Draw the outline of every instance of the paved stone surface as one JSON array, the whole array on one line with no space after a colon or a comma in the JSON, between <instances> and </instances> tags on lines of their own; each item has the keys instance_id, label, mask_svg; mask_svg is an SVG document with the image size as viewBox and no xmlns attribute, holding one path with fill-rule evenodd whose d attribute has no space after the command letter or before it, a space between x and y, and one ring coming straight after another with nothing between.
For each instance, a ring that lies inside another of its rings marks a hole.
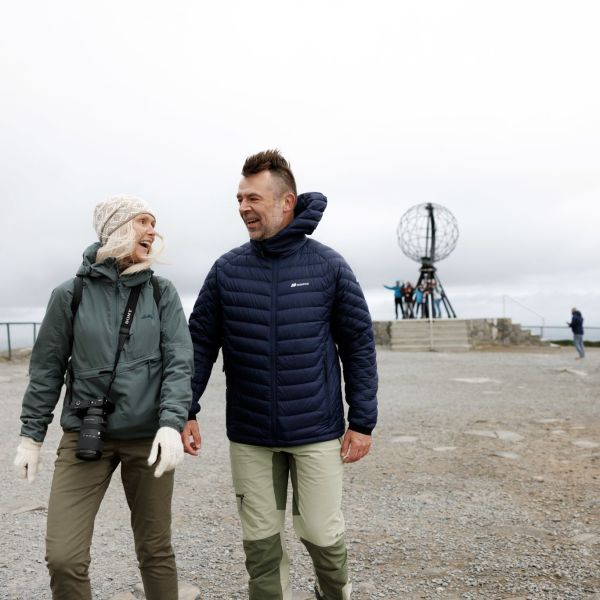
<instances>
[{"instance_id":1,"label":"paved stone surface","mask_svg":"<svg viewBox=\"0 0 600 600\"><path fill-rule=\"evenodd\" d=\"M433 451L440 452L449 452L457 449L457 447L455 446L439 446L441 447L436 447L432 448Z\"/></svg>"},{"instance_id":2,"label":"paved stone surface","mask_svg":"<svg viewBox=\"0 0 600 600\"><path fill-rule=\"evenodd\" d=\"M486 430L469 430L464 432L467 435L479 436L480 437L494 438L498 437L494 431Z\"/></svg>"},{"instance_id":3,"label":"paved stone surface","mask_svg":"<svg viewBox=\"0 0 600 600\"><path fill-rule=\"evenodd\" d=\"M418 436L400 435L393 435L392 438L392 442L397 443L416 443L418 440Z\"/></svg>"},{"instance_id":4,"label":"paved stone surface","mask_svg":"<svg viewBox=\"0 0 600 600\"><path fill-rule=\"evenodd\" d=\"M467 378L463 377L464 378L452 378L451 381L466 383L476 384L493 383L501 383L498 380L485 377L471 377Z\"/></svg>"},{"instance_id":5,"label":"paved stone surface","mask_svg":"<svg viewBox=\"0 0 600 600\"><path fill-rule=\"evenodd\" d=\"M600 447L600 443L595 442L587 440L578 440L573 442L572 441L573 445L583 448L587 449L591 449Z\"/></svg>"},{"instance_id":6,"label":"paved stone surface","mask_svg":"<svg viewBox=\"0 0 600 600\"><path fill-rule=\"evenodd\" d=\"M380 422L374 434L372 451L367 458L346 468L344 502L349 552L349 571L354 584L353 600L591 600L600 596L600 448L574 446L574 441L600 442L600 352L590 349L583 368L586 378L563 370L573 368L572 348L541 352L395 353L379 350L380 378ZM174 502L173 535L180 580L198 588L201 600L246 600L247 587L239 525L228 465L228 447L224 434L224 379L218 363L205 395L201 417L203 448L198 459L187 458L177 471ZM45 509L13 513L14 508L46 504L60 428L54 421L42 450L44 465L34 485L13 478L12 462L18 441L19 404L27 379L27 363L0 363L0 391L4 412L0 424L0 600L49 600L48 577L44 562ZM133 548L128 512L117 470L98 515L92 551L91 577L95 600L109 600L117 594L133 594L140 579ZM297 541L288 515L287 532L296 600L312 600L313 572L304 547ZM500 382L475 384L451 382L451 378L483 378ZM393 443L393 436L417 437L416 443ZM514 432L523 439L501 439L499 432ZM498 452L519 454L519 460L501 459ZM468 432L487 432L491 435L464 435Z\"/></svg>"},{"instance_id":7,"label":"paved stone surface","mask_svg":"<svg viewBox=\"0 0 600 600\"><path fill-rule=\"evenodd\" d=\"M495 456L511 460L518 460L522 457L520 455L513 452L501 451L497 451L492 454Z\"/></svg>"},{"instance_id":8,"label":"paved stone surface","mask_svg":"<svg viewBox=\"0 0 600 600\"><path fill-rule=\"evenodd\" d=\"M560 368L556 370L560 373L565 373L579 377L587 377L587 374L588 375L586 371L578 370L571 368Z\"/></svg>"},{"instance_id":9,"label":"paved stone surface","mask_svg":"<svg viewBox=\"0 0 600 600\"><path fill-rule=\"evenodd\" d=\"M499 439L504 441L515 442L520 441L524 439L521 435L515 432L509 431L500 430L495 432Z\"/></svg>"}]
</instances>

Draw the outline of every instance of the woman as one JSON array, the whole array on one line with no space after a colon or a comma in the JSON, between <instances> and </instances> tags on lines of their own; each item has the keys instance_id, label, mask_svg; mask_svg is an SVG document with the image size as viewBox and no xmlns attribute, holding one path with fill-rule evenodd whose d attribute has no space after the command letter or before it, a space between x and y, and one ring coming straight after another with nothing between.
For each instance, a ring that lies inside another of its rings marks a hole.
<instances>
[{"instance_id":1,"label":"woman","mask_svg":"<svg viewBox=\"0 0 600 600\"><path fill-rule=\"evenodd\" d=\"M175 560L171 544L171 503L175 466L184 459L180 433L186 421L191 401L192 347L186 321L177 292L167 279L153 277L150 268L156 256L153 246L157 235L153 212L143 200L122 195L96 205L93 222L100 241L87 249L76 277L53 290L30 362L30 381L23 400L21 438L15 461L18 476L33 481L37 472L42 444L67 373L67 390L60 419L64 432L59 446L48 507L46 555L54 600L92 600L88 571L94 519L113 472L119 464L126 498L129 506L137 556L147 600L176 600L178 596ZM119 356L119 341L124 342Z\"/></svg>"}]
</instances>

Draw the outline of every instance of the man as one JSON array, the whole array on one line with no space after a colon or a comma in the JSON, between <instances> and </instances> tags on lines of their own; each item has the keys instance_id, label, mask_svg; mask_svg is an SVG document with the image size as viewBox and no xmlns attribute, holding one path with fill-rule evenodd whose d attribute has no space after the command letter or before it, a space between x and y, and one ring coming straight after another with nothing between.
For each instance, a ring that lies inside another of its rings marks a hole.
<instances>
[{"instance_id":1,"label":"man","mask_svg":"<svg viewBox=\"0 0 600 600\"><path fill-rule=\"evenodd\" d=\"M583 318L581 312L575 307L571 309L572 316L572 320L566 324L572 329L574 340L574 345L578 355L577 359L583 359L585 356L585 350L583 340L583 336L584 332L583 327Z\"/></svg>"},{"instance_id":2,"label":"man","mask_svg":"<svg viewBox=\"0 0 600 600\"><path fill-rule=\"evenodd\" d=\"M325 210L327 199L319 193L296 195L296 183L288 163L276 150L262 152L246 159L237 195L240 213L251 241L221 256L210 270L189 320L195 355L192 411L182 435L186 452L195 455L201 440L195 416L215 359L221 346L226 380L226 412L232 475L242 527L250 600L292 600L287 557L283 537L288 478L293 482L293 526L310 554L316 574L315 596L323 600L350 599L343 517L341 510L343 464L358 461L368 453L377 414L376 394L377 384L376 361L371 319L360 286L345 260L334 250L306 237L314 231ZM340 358L343 367L349 426L345 429L341 387Z\"/></svg>"},{"instance_id":3,"label":"man","mask_svg":"<svg viewBox=\"0 0 600 600\"><path fill-rule=\"evenodd\" d=\"M404 308L402 305L402 288L404 284L397 280L394 286L389 286L384 284L385 288L394 292L394 301L395 315L395 319L398 320L398 309L400 306L400 311L404 319L405 313Z\"/></svg>"}]
</instances>

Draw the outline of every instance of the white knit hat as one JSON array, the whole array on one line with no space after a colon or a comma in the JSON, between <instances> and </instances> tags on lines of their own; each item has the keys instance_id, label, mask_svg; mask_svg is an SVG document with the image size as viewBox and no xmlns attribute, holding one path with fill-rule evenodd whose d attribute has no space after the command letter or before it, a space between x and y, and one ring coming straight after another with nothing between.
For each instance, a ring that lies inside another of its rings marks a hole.
<instances>
[{"instance_id":1,"label":"white knit hat","mask_svg":"<svg viewBox=\"0 0 600 600\"><path fill-rule=\"evenodd\" d=\"M154 218L154 212L144 200L133 196L121 195L112 197L105 201L98 203L95 208L93 222L95 230L102 245L104 245L109 237L114 231L140 214L151 214Z\"/></svg>"}]
</instances>

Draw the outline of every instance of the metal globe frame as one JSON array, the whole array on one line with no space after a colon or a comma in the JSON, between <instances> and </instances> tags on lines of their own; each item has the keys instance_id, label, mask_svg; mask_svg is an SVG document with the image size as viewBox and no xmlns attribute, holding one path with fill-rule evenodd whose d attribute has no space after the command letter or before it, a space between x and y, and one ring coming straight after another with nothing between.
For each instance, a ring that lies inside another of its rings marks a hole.
<instances>
[{"instance_id":1,"label":"metal globe frame","mask_svg":"<svg viewBox=\"0 0 600 600\"><path fill-rule=\"evenodd\" d=\"M452 306L437 272L435 263L449 256L456 246L459 236L458 224L451 212L443 206L432 203L427 203L414 206L401 216L397 229L397 235L398 243L404 254L421 265L417 287L423 283L427 286L433 279L437 283L444 308L448 317L456 318L456 314ZM433 314L433 300L429 297L428 309L429 315Z\"/></svg>"}]
</instances>

